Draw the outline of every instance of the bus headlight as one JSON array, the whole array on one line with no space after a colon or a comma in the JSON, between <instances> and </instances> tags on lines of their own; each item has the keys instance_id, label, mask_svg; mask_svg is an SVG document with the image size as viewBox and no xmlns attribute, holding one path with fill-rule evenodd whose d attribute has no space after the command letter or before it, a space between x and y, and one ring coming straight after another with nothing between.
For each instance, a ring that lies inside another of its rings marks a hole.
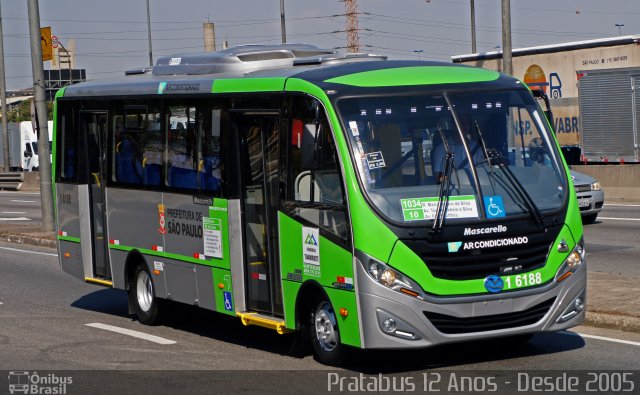
<instances>
[{"instance_id":1,"label":"bus headlight","mask_svg":"<svg viewBox=\"0 0 640 395\"><path fill-rule=\"evenodd\" d=\"M368 275L377 282L386 287L391 289L416 298L423 299L420 287L413 281L404 275L382 263L373 259L369 259L366 266Z\"/></svg>"},{"instance_id":2,"label":"bus headlight","mask_svg":"<svg viewBox=\"0 0 640 395\"><path fill-rule=\"evenodd\" d=\"M565 260L563 264L556 274L556 281L560 282L564 280L573 274L585 261L585 256L586 252L583 244L583 240L580 240Z\"/></svg>"}]
</instances>

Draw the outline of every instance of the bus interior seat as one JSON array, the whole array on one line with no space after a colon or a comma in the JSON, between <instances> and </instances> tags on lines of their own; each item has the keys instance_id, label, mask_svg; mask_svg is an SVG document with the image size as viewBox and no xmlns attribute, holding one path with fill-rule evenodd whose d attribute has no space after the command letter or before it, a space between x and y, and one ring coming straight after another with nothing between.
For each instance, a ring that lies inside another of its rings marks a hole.
<instances>
[{"instance_id":1,"label":"bus interior seat","mask_svg":"<svg viewBox=\"0 0 640 395\"><path fill-rule=\"evenodd\" d=\"M184 168L173 165L169 169L168 178L168 182L170 186L180 188L197 189L197 171L193 169Z\"/></svg>"},{"instance_id":2,"label":"bus interior seat","mask_svg":"<svg viewBox=\"0 0 640 395\"><path fill-rule=\"evenodd\" d=\"M161 165L157 164L148 164L144 166L144 185L159 185L161 177Z\"/></svg>"},{"instance_id":3,"label":"bus interior seat","mask_svg":"<svg viewBox=\"0 0 640 395\"><path fill-rule=\"evenodd\" d=\"M142 165L135 152L135 144L129 139L125 137L117 146L115 162L116 162L116 181L131 184L140 184L142 181Z\"/></svg>"}]
</instances>

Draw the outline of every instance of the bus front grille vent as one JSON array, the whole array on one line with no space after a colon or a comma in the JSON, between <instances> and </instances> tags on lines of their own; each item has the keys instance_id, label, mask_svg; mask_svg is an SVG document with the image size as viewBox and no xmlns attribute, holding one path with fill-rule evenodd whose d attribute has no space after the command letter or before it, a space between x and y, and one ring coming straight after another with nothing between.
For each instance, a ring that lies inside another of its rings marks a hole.
<instances>
[{"instance_id":1,"label":"bus front grille vent","mask_svg":"<svg viewBox=\"0 0 640 395\"><path fill-rule=\"evenodd\" d=\"M528 243L506 247L494 248L481 248L464 250L465 242L463 242L458 252L451 253L445 248L438 248L417 240L405 240L406 245L420 256L433 276L437 278L452 280L463 280L484 278L490 275L511 274L526 272L544 267L552 242L547 236L528 235Z\"/></svg>"},{"instance_id":2,"label":"bus front grille vent","mask_svg":"<svg viewBox=\"0 0 640 395\"><path fill-rule=\"evenodd\" d=\"M555 301L555 297L522 311L502 314L474 317L467 317L463 318L425 311L423 312L426 317L437 330L445 334L457 334L490 331L525 326L537 323L545 316Z\"/></svg>"}]
</instances>

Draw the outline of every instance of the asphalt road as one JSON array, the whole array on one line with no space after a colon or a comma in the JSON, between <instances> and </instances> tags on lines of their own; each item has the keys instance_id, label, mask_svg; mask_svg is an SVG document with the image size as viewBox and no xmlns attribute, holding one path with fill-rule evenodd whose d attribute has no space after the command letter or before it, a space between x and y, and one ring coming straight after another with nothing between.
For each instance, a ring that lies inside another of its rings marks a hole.
<instances>
[{"instance_id":1,"label":"asphalt road","mask_svg":"<svg viewBox=\"0 0 640 395\"><path fill-rule=\"evenodd\" d=\"M99 383L99 393L120 393L128 380L147 384L141 393L158 390L167 393L193 388L201 391L213 385L224 393L277 391L276 383L288 392L325 392L329 371L351 377L362 372L401 376L453 370L459 374L469 370L499 372L541 370L628 370L640 367L640 334L582 327L566 332L536 335L530 343L515 347L498 341L462 344L415 351L356 351L344 370L331 370L315 361L310 355L290 356L292 338L258 327L243 327L239 320L186 306L174 306L173 317L166 325L153 327L143 326L128 316L125 292L85 284L61 272L54 251L0 243L0 370L14 371L21 370L45 372L51 370L117 370L123 377L101 376L97 373L76 374L77 390L83 380L95 377L88 385ZM152 373L136 372L138 370L182 370L184 374L165 372L159 378ZM607 225L605 220L589 228L590 234ZM168 376L182 388L164 387ZM219 371L238 370L238 373L194 372L205 369ZM591 267L598 266L598 252L592 252ZM135 331L133 335L120 333L122 329ZM108 324L120 332L102 329ZM635 375L640 389L640 371Z\"/></svg>"},{"instance_id":2,"label":"asphalt road","mask_svg":"<svg viewBox=\"0 0 640 395\"><path fill-rule=\"evenodd\" d=\"M22 192L0 191L0 223L29 224L39 223L42 218L40 199L40 194L37 192Z\"/></svg>"},{"instance_id":3,"label":"asphalt road","mask_svg":"<svg viewBox=\"0 0 640 395\"><path fill-rule=\"evenodd\" d=\"M86 284L60 272L54 250L0 243L0 370L14 371L21 370L45 372L53 370L70 370L76 384L75 393L119 393L125 388L141 393L190 391L196 393L216 388L222 393L245 392L326 392L330 372L336 372L342 377L379 373L402 377L437 372L462 374L466 371L501 372L540 370L562 372L566 370L620 370L637 369L640 364L640 334L584 327L565 332L537 335L527 344L515 346L496 341L460 344L414 351L355 351L345 369L335 370L319 364L309 355L290 355L293 339L259 327L243 327L239 320L183 305L174 306L171 320L162 326L150 327L141 325L127 314L127 300L124 292ZM640 269L637 258L640 252L640 205L609 205L605 206L596 223L585 227L589 271L624 274L640 278ZM0 216L38 218L37 195L0 192ZM640 371L635 371L636 389L640 389ZM101 370L97 373L72 373L86 370ZM5 384L3 374L0 378L0 394ZM126 335L122 330L135 331ZM162 370L158 374L147 370ZM205 374L201 370L217 371Z\"/></svg>"},{"instance_id":4,"label":"asphalt road","mask_svg":"<svg viewBox=\"0 0 640 395\"><path fill-rule=\"evenodd\" d=\"M588 269L590 271L627 275L640 278L640 231L640 204L605 204L595 223L584 227Z\"/></svg>"}]
</instances>

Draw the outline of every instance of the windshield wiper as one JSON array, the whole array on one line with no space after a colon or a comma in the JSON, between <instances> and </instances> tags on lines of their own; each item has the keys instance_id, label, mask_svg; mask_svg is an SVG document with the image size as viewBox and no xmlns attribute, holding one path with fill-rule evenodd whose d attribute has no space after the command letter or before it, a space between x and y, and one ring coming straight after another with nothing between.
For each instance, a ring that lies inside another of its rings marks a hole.
<instances>
[{"instance_id":1,"label":"windshield wiper","mask_svg":"<svg viewBox=\"0 0 640 395\"><path fill-rule=\"evenodd\" d=\"M502 179L497 178L493 174L493 170L494 166L501 170L502 172L509 181L512 188L524 203L528 211L537 225L544 229L544 221L543 216L530 195L522 185L509 167L505 163L505 158L495 149L488 149L481 130L476 120L475 123L474 121L475 127L478 134L480 143L487 162L489 166L491 177L499 181L503 181L503 186L506 190L507 186Z\"/></svg>"},{"instance_id":2,"label":"windshield wiper","mask_svg":"<svg viewBox=\"0 0 640 395\"><path fill-rule=\"evenodd\" d=\"M455 169L454 154L450 148L446 137L439 124L438 125L438 129L445 151L445 161L443 169L439 192L435 215L431 230L432 233L437 233L443 226L445 221L449 198L451 184L450 179L452 171Z\"/></svg>"}]
</instances>

